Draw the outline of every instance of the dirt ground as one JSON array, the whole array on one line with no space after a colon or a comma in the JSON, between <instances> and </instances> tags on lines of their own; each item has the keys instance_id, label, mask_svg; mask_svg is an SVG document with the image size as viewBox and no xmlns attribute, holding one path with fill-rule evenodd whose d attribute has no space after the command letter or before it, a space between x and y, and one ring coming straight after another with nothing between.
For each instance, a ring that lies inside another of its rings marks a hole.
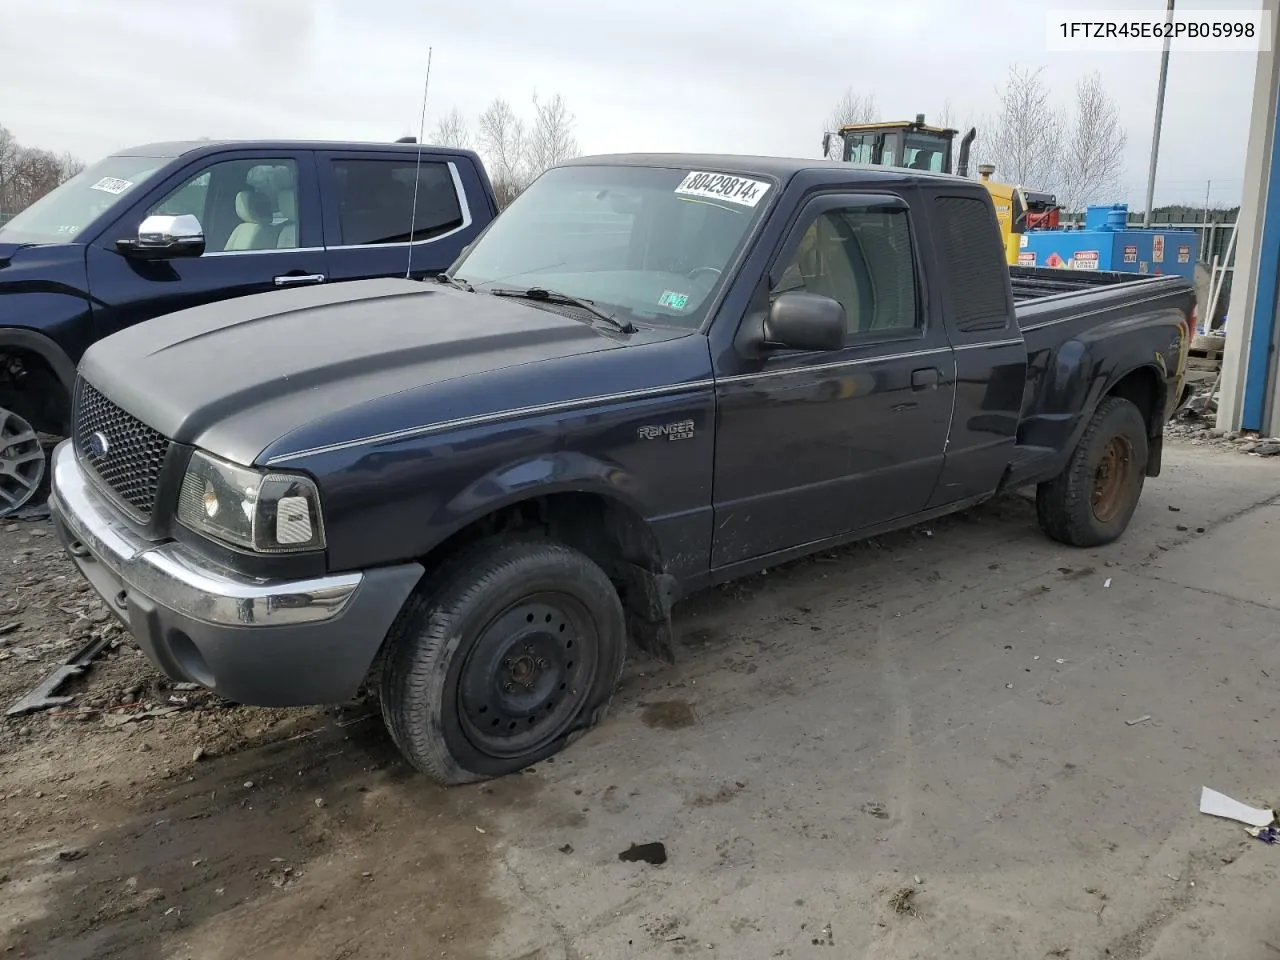
<instances>
[{"instance_id":1,"label":"dirt ground","mask_svg":"<svg viewBox=\"0 0 1280 960\"><path fill-rule=\"evenodd\" d=\"M1273 910L1280 851L1247 837L1241 826L1197 813L1202 784L1263 807L1280 803L1278 738L1280 461L1176 442L1123 541L1100 551L1069 551L1040 536L1029 501L1016 496L940 522L788 566L688 600L676 610L682 660L674 667L633 659L610 719L553 761L499 782L444 791L425 782L400 762L367 702L324 711L240 709L159 678L74 573L44 520L0 524L0 710L91 638L111 643L59 710L0 720L0 955L55 960L153 960L463 958L572 960L659 957L1090 958L1280 958L1280 916Z\"/></svg>"}]
</instances>

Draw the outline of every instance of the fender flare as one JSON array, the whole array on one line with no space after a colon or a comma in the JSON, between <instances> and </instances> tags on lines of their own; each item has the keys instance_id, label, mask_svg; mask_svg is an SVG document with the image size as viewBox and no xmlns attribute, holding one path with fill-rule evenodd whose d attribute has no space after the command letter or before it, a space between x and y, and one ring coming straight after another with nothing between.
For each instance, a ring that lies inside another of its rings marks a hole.
<instances>
[{"instance_id":1,"label":"fender flare","mask_svg":"<svg viewBox=\"0 0 1280 960\"><path fill-rule=\"evenodd\" d=\"M653 538L653 545L661 554L661 544L649 524L647 513L637 493L639 485L634 476L624 469L578 452L556 451L510 462L490 471L457 490L443 502L427 527L434 532L432 548L483 517L518 503L558 494L582 494L596 496L625 509L643 524Z\"/></svg>"},{"instance_id":2,"label":"fender flare","mask_svg":"<svg viewBox=\"0 0 1280 960\"><path fill-rule=\"evenodd\" d=\"M70 397L74 387L76 376L76 367L69 357L55 341L38 332L22 328L0 327L0 349L7 347L15 347L31 351L46 361Z\"/></svg>"}]
</instances>

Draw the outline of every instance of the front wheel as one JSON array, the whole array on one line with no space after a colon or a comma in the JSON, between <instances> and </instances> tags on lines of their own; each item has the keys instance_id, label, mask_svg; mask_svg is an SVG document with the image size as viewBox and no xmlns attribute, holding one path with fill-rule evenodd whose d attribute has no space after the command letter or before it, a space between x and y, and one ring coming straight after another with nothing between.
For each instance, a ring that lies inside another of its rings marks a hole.
<instances>
[{"instance_id":1,"label":"front wheel","mask_svg":"<svg viewBox=\"0 0 1280 960\"><path fill-rule=\"evenodd\" d=\"M1037 514L1042 529L1053 539L1076 547L1094 547L1112 542L1124 532L1137 506L1144 484L1148 452L1146 424L1136 405L1126 399L1113 397L1103 401L1096 410L1062 474L1037 488Z\"/></svg>"},{"instance_id":2,"label":"front wheel","mask_svg":"<svg viewBox=\"0 0 1280 960\"><path fill-rule=\"evenodd\" d=\"M509 774L554 754L603 717L621 672L625 653L625 617L616 590L600 567L576 550L552 541L500 540L473 544L423 583L407 603L390 632L380 694L384 720L398 748L415 767L444 785L460 784Z\"/></svg>"}]
</instances>

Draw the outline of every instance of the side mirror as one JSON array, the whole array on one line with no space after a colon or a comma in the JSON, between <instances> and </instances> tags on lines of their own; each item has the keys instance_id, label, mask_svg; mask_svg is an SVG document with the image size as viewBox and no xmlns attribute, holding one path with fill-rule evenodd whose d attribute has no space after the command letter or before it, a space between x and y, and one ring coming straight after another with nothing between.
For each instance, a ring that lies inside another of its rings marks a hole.
<instances>
[{"instance_id":1,"label":"side mirror","mask_svg":"<svg viewBox=\"0 0 1280 960\"><path fill-rule=\"evenodd\" d=\"M119 241L118 246L126 255L142 259L168 259L182 257L199 257L205 252L205 239L202 226L194 214L165 215L157 214L146 217L139 228L137 238Z\"/></svg>"},{"instance_id":2,"label":"side mirror","mask_svg":"<svg viewBox=\"0 0 1280 960\"><path fill-rule=\"evenodd\" d=\"M842 348L845 340L846 320L844 307L832 298L807 292L787 292L779 295L774 299L763 322L763 341L760 346L768 350L784 349L830 351Z\"/></svg>"},{"instance_id":3,"label":"side mirror","mask_svg":"<svg viewBox=\"0 0 1280 960\"><path fill-rule=\"evenodd\" d=\"M824 134L822 144L822 155L824 159L828 159L830 156L830 148L832 137L832 133L828 132Z\"/></svg>"}]
</instances>

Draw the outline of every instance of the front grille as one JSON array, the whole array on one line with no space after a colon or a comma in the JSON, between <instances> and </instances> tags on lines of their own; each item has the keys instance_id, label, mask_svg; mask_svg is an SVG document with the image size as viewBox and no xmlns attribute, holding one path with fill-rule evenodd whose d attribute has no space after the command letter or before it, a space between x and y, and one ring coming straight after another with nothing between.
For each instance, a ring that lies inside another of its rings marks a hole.
<instances>
[{"instance_id":1,"label":"front grille","mask_svg":"<svg viewBox=\"0 0 1280 960\"><path fill-rule=\"evenodd\" d=\"M74 440L79 459L93 471L118 499L142 520L148 520L154 509L160 477L170 443L164 436L117 406L84 380L79 380L75 405Z\"/></svg>"}]
</instances>

